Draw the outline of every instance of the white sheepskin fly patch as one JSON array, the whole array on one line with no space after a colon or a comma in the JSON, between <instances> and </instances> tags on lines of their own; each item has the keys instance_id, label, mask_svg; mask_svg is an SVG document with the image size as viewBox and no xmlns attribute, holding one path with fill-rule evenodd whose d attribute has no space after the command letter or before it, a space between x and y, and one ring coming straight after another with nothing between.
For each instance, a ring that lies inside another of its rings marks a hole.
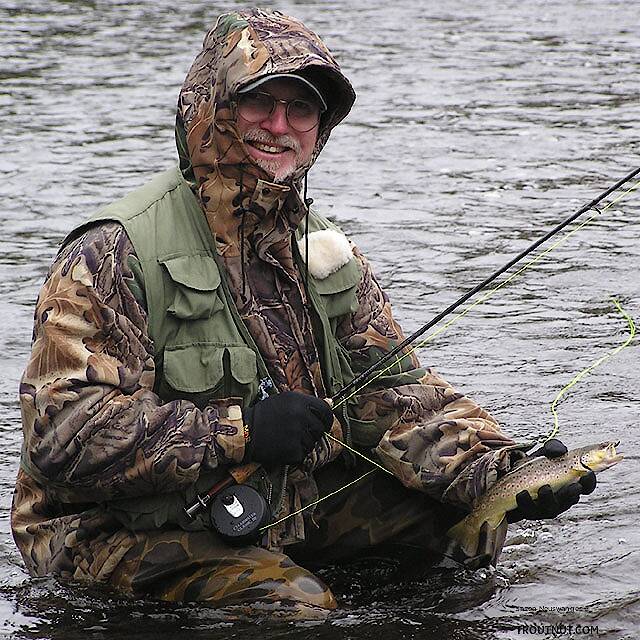
<instances>
[{"instance_id":1,"label":"white sheepskin fly patch","mask_svg":"<svg viewBox=\"0 0 640 640\"><path fill-rule=\"evenodd\" d=\"M343 234L331 229L326 229L310 233L308 237L309 254L308 267L312 276L321 280L333 273L349 262L353 255L349 242ZM298 242L299 249L303 260L306 260L305 249L305 240L304 236Z\"/></svg>"}]
</instances>

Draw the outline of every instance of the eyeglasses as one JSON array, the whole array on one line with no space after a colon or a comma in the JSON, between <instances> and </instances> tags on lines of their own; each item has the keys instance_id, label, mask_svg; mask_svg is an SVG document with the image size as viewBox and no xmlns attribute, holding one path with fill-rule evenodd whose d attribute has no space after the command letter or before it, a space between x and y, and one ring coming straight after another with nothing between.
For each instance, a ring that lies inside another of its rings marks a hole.
<instances>
[{"instance_id":1,"label":"eyeglasses","mask_svg":"<svg viewBox=\"0 0 640 640\"><path fill-rule=\"evenodd\" d=\"M310 131L318 124L321 113L324 111L318 103L302 99L282 100L274 98L271 94L265 92L253 91L245 94L240 94L236 97L237 113L245 120L251 123L260 122L272 116L278 103L284 104L286 108L286 115L289 125L296 131L302 133Z\"/></svg>"}]
</instances>

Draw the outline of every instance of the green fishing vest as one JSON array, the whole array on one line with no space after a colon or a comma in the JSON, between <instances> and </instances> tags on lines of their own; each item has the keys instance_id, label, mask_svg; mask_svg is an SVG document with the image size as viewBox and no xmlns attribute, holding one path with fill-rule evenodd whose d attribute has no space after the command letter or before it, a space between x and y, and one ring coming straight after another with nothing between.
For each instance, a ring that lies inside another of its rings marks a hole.
<instances>
[{"instance_id":1,"label":"green fishing vest","mask_svg":"<svg viewBox=\"0 0 640 640\"><path fill-rule=\"evenodd\" d=\"M156 372L155 390L163 400L188 399L201 408L211 401L223 398L241 398L245 407L257 401L260 381L269 377L266 366L232 299L223 269L219 264L213 237L197 200L177 168L160 174L148 184L96 213L67 237L66 243L77 237L90 226L103 221L116 221L124 227L140 262L132 262L133 281L128 283L135 296L146 303L149 335L153 341ZM362 273L354 258L345 265L324 279L316 279L309 273L308 292L315 339L326 390L332 396L353 377L349 358L334 336L339 317L357 310L356 289ZM313 211L309 217L309 232L337 227ZM345 404L340 408L345 440L352 440ZM294 242L294 257L302 269L302 260ZM296 231L297 238L303 237L303 227ZM268 494L275 481L270 478ZM159 525L165 516L156 516Z\"/></svg>"},{"instance_id":2,"label":"green fishing vest","mask_svg":"<svg viewBox=\"0 0 640 640\"><path fill-rule=\"evenodd\" d=\"M143 292L147 308L149 334L154 343L156 372L155 390L164 400L187 399L202 407L212 400L240 396L246 406L256 401L260 380L269 376L265 364L253 340L238 313L230 293L223 269L219 264L213 237L197 200L177 168L162 173L148 184L94 214L89 221L73 232L69 238L76 237L89 226L101 221L116 221L123 225L138 257L139 265L133 264L134 280L130 288L139 295ZM353 377L346 354L334 337L338 318L357 309L356 288L361 276L359 265L352 259L336 272L321 280L309 275L309 300L314 313L314 332L327 392L332 395ZM309 232L337 227L313 211L309 217ZM302 269L304 267L294 242L294 255ZM302 228L296 232L299 239L304 232Z\"/></svg>"}]
</instances>

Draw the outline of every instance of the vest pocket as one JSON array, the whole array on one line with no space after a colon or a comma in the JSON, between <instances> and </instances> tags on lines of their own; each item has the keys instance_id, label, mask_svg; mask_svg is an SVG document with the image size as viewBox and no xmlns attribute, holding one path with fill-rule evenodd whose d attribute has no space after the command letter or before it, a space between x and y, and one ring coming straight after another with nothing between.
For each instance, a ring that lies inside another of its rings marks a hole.
<instances>
[{"instance_id":1,"label":"vest pocket","mask_svg":"<svg viewBox=\"0 0 640 640\"><path fill-rule=\"evenodd\" d=\"M257 384L257 360L255 352L249 347L242 345L222 345L218 343L194 343L196 344L167 346L164 353L164 376L167 383L174 389L183 393L194 394L208 393L210 400L214 395L219 398L248 395L246 385Z\"/></svg>"},{"instance_id":2,"label":"vest pocket","mask_svg":"<svg viewBox=\"0 0 640 640\"><path fill-rule=\"evenodd\" d=\"M315 286L323 301L327 317L332 318L355 312L358 308L357 295L357 286L361 277L360 267L354 258L335 272L323 279L314 280Z\"/></svg>"},{"instance_id":3,"label":"vest pocket","mask_svg":"<svg viewBox=\"0 0 640 640\"><path fill-rule=\"evenodd\" d=\"M159 262L164 265L174 285L174 297L166 312L177 318L184 320L193 320L210 318L217 311L221 310L225 306L216 291L221 284L221 280L217 265L211 256L191 255L163 259Z\"/></svg>"}]
</instances>

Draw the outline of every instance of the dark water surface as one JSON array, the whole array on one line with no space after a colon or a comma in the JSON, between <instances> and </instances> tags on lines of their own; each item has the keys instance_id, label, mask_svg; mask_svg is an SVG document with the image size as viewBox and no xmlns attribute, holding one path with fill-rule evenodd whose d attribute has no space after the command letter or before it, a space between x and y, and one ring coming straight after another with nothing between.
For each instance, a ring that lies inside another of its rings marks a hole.
<instances>
[{"instance_id":1,"label":"dark water surface","mask_svg":"<svg viewBox=\"0 0 640 640\"><path fill-rule=\"evenodd\" d=\"M553 637L546 625L575 626L561 637L595 637L635 639L640 622L639 425L640 402L637 340L582 380L559 406L560 436L573 446L618 437L627 460L601 476L598 491L556 521L513 526L498 572L416 576L403 567L383 562L334 569L324 574L342 598L343 609L330 622L257 627L227 620L218 612L200 608L118 600L101 593L64 589L51 580L29 580L10 536L8 514L21 443L17 385L28 354L35 296L63 234L99 206L127 192L174 161L173 124L177 91L205 32L219 12L244 5L228 2L0 0L0 95L1 133L0 339L3 364L0 375L0 638L213 638L444 638ZM310 176L310 193L369 255L405 330L412 331L570 212L574 211L639 163L640 13L637 2L606 0L396 2L392 3L288 1L271 5L301 18L327 39L360 95L352 114L336 132ZM550 402L576 373L624 341L629 329L610 301L612 295L639 321L640 198L632 192L420 351L423 359L497 415L508 432L522 438L550 430ZM524 635L518 624L540 625Z\"/></svg>"}]
</instances>

